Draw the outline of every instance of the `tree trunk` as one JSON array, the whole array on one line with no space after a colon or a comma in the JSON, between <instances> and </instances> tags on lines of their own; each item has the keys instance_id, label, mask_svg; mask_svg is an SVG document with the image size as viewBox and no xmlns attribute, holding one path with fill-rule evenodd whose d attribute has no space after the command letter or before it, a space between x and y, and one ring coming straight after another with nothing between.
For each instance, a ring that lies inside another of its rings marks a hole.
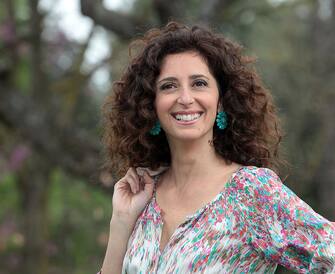
<instances>
[{"instance_id":1,"label":"tree trunk","mask_svg":"<svg viewBox=\"0 0 335 274\"><path fill-rule=\"evenodd\" d=\"M32 155L31 159L28 160L29 162L22 172L20 172L18 180L18 188L21 200L23 221L23 233L25 241L23 252L23 269L22 273L31 274L43 274L47 273L48 261L47 244L48 246L48 214L49 182L49 176L50 170L45 161L36 155Z\"/></svg>"},{"instance_id":2,"label":"tree trunk","mask_svg":"<svg viewBox=\"0 0 335 274\"><path fill-rule=\"evenodd\" d=\"M335 148L334 144L335 136L335 128L334 123L335 111L334 107L335 103L334 80L335 72L334 67L335 61L335 57L332 53L335 46L335 35L333 30L335 25L335 1L332 0L332 15L328 18L323 18L318 12L321 8L322 4L320 0L315 6L312 28L312 44L314 47L314 56L313 66L317 80L315 84L316 98L321 104L320 111L322 115L323 123L323 139L322 158L313 180L317 194L320 206L318 210L320 213L329 219L335 221Z\"/></svg>"},{"instance_id":3,"label":"tree trunk","mask_svg":"<svg viewBox=\"0 0 335 274\"><path fill-rule=\"evenodd\" d=\"M323 157L321 161L318 169L314 177L314 182L316 185L317 195L319 199L320 208L319 212L324 216L333 221L335 221L335 208L334 204L335 196L335 148L334 144L335 136L335 127L333 123L333 120L335 116L335 98L329 101L327 105L325 105L323 111L323 115L324 121L328 121L325 126L323 153L322 152Z\"/></svg>"}]
</instances>

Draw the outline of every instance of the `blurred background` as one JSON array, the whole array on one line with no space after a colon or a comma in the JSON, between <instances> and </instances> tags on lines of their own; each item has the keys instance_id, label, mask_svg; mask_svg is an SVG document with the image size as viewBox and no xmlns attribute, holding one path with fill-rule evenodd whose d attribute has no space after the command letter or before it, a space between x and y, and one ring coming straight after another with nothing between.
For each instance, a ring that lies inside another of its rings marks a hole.
<instances>
[{"instance_id":1,"label":"blurred background","mask_svg":"<svg viewBox=\"0 0 335 274\"><path fill-rule=\"evenodd\" d=\"M28 0L0 0L0 273L40 274L51 273L97 273L102 262L107 241L111 211L112 175L101 170L102 159L100 109L104 97L110 89L112 81L117 80L128 61L128 44L149 28L163 26L170 18L187 23L201 23L211 27L243 45L246 54L257 57L256 67L267 86L273 93L286 135L283 142L284 152L292 167L283 173L287 185L324 217L335 220L335 0L189 0ZM276 273L285 273L281 268Z\"/></svg>"}]
</instances>

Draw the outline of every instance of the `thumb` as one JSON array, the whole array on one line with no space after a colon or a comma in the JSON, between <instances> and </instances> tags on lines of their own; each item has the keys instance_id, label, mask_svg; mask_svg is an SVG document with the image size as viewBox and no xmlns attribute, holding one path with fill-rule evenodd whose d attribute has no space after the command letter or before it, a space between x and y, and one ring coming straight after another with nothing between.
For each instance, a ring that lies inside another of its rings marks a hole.
<instances>
[{"instance_id":1,"label":"thumb","mask_svg":"<svg viewBox=\"0 0 335 274\"><path fill-rule=\"evenodd\" d=\"M153 194L154 184L155 182L154 181L149 175L147 171L146 170L143 177L144 179L144 190L151 198L152 192Z\"/></svg>"}]
</instances>

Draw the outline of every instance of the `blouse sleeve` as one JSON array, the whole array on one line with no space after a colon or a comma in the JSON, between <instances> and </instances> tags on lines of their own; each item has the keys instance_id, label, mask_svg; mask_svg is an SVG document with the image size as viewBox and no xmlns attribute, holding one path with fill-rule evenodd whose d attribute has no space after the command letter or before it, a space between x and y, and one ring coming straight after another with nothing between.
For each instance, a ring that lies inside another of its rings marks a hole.
<instances>
[{"instance_id":1,"label":"blouse sleeve","mask_svg":"<svg viewBox=\"0 0 335 274\"><path fill-rule=\"evenodd\" d=\"M241 204L244 208L244 214L245 220L248 225L250 243L256 251L262 253L266 260L280 264L287 268L295 271L299 273L335 273L335 223L331 222L314 212L312 208L299 198L287 187L283 184L279 178L272 170L264 168L260 168L246 175L244 187L244 191L246 198Z\"/></svg>"}]
</instances>

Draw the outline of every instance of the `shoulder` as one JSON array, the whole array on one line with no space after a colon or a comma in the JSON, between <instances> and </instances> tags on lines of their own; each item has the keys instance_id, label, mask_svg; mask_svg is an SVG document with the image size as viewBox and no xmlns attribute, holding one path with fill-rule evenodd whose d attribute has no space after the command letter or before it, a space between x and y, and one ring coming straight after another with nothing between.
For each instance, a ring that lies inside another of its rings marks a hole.
<instances>
[{"instance_id":1,"label":"shoulder","mask_svg":"<svg viewBox=\"0 0 335 274\"><path fill-rule=\"evenodd\" d=\"M334 269L334 247L335 225L315 212L310 206L301 199L292 191L282 183L278 175L272 169L252 167L243 167L236 175L231 185L234 190L232 193L238 193L235 197L237 201L236 205L242 218L248 232L249 242L255 249L264 255L266 259L283 265L286 267L299 271L318 273L323 269Z\"/></svg>"},{"instance_id":2,"label":"shoulder","mask_svg":"<svg viewBox=\"0 0 335 274\"><path fill-rule=\"evenodd\" d=\"M283 184L279 176L272 170L268 168L261 168L253 166L244 166L236 174L231 184L231 189L234 194L237 201L239 201L239 206L245 211L250 212L246 215L253 215L257 213L261 215L266 214L275 214L279 213L281 207L285 211L291 211L289 209L302 202L296 195L296 194Z\"/></svg>"},{"instance_id":3,"label":"shoulder","mask_svg":"<svg viewBox=\"0 0 335 274\"><path fill-rule=\"evenodd\" d=\"M266 195L277 191L281 191L286 186L282 182L279 176L272 170L268 168L261 168L254 166L242 166L234 176L232 184L237 190L242 191L246 191L247 195L250 191L257 192L253 194L261 194Z\"/></svg>"},{"instance_id":4,"label":"shoulder","mask_svg":"<svg viewBox=\"0 0 335 274\"><path fill-rule=\"evenodd\" d=\"M316 218L316 215L311 207L301 199L289 188L284 184L282 182L278 175L272 170L267 168L260 168L252 166L247 166L242 169L236 175L232 184L233 192L235 194L235 198L238 202L238 206L240 210L247 218L253 222L257 219L259 223L264 223L264 218L279 219L286 224L288 223L294 218L304 221L308 218Z\"/></svg>"}]
</instances>

